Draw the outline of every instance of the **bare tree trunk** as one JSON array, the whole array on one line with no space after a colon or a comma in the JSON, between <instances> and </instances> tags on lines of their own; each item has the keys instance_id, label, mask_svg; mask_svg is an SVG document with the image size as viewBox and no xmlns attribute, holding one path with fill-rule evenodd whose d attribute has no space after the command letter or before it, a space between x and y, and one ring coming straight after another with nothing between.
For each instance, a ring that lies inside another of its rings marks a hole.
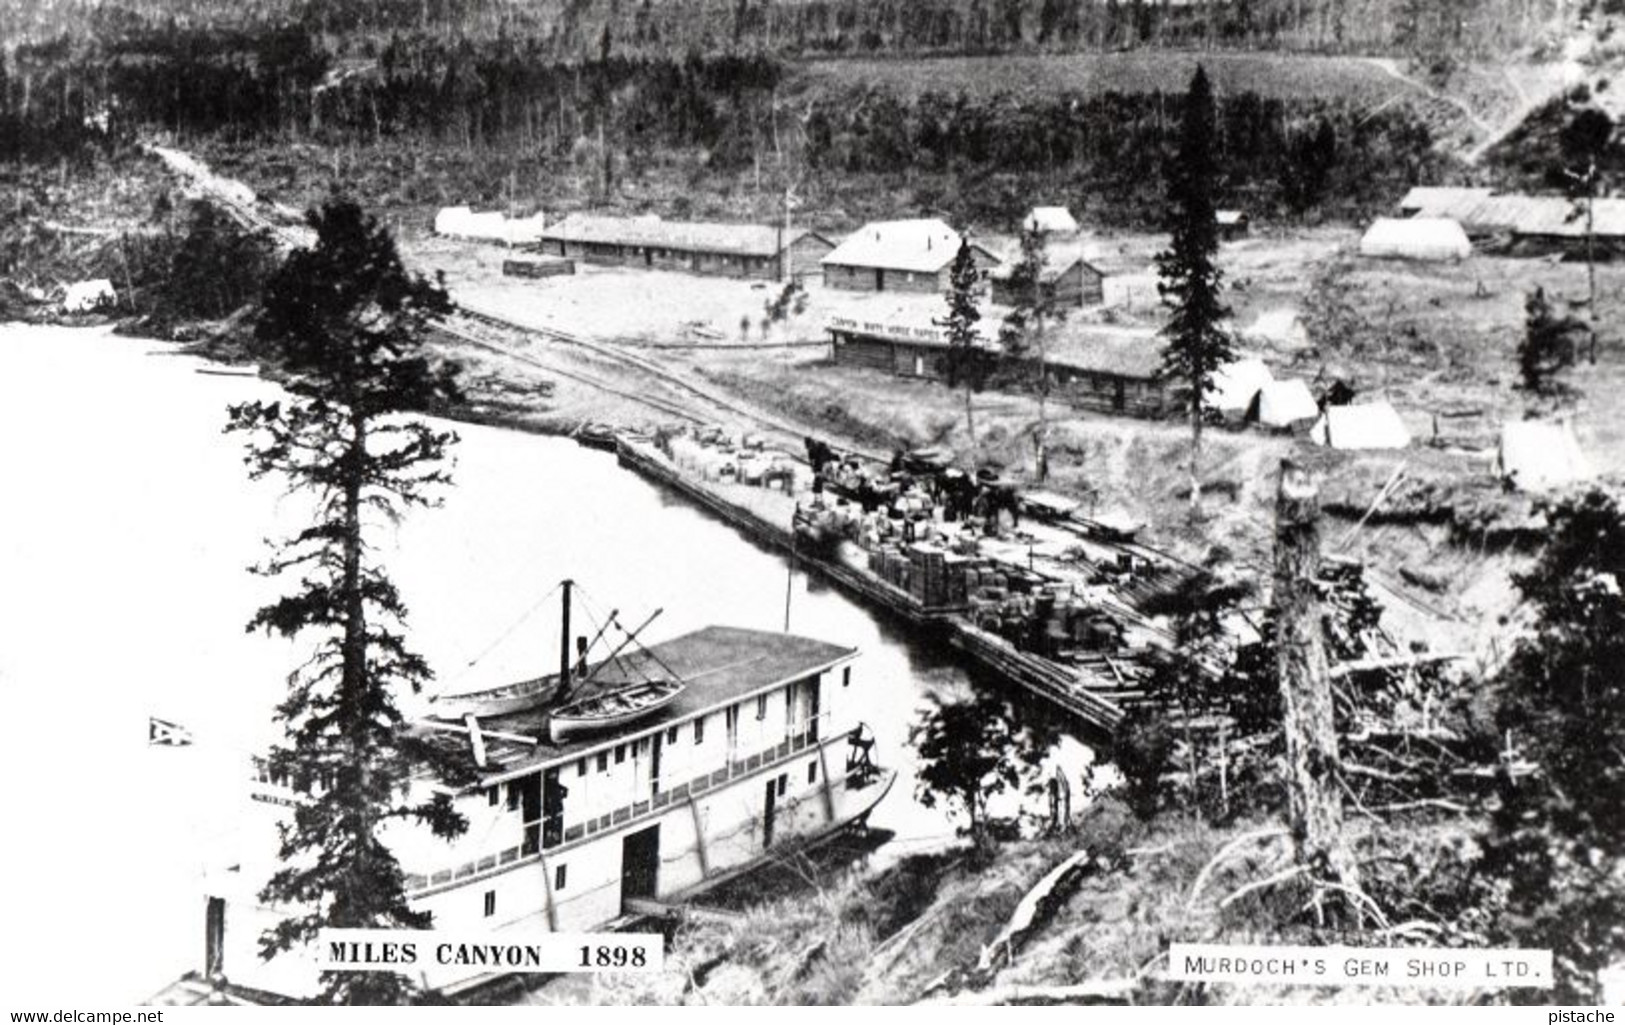
<instances>
[{"instance_id":1,"label":"bare tree trunk","mask_svg":"<svg viewBox=\"0 0 1625 1025\"><path fill-rule=\"evenodd\" d=\"M1283 462L1277 501L1273 608L1276 626L1278 680L1281 689L1286 756L1289 819L1299 864L1306 866L1317 880L1358 890L1358 870L1342 838L1341 771L1328 666L1324 648L1318 579L1321 559L1318 486L1310 471L1288 460Z\"/></svg>"},{"instance_id":2,"label":"bare tree trunk","mask_svg":"<svg viewBox=\"0 0 1625 1025\"><path fill-rule=\"evenodd\" d=\"M976 441L976 435L973 417L973 392L971 386L968 382L965 387L965 408L967 423L967 429L973 460Z\"/></svg>"},{"instance_id":3,"label":"bare tree trunk","mask_svg":"<svg viewBox=\"0 0 1625 1025\"><path fill-rule=\"evenodd\" d=\"M1596 185L1596 170L1594 165L1588 175L1589 186L1586 207L1586 233L1585 238L1588 281L1588 317L1589 323L1588 362L1594 366L1596 362L1597 336L1597 297L1595 267L1594 230L1594 210Z\"/></svg>"},{"instance_id":4,"label":"bare tree trunk","mask_svg":"<svg viewBox=\"0 0 1625 1025\"><path fill-rule=\"evenodd\" d=\"M1049 468L1048 459L1048 424L1047 399L1049 388L1046 339L1042 312L1035 309L1035 323L1038 346L1038 401L1039 421L1036 441L1035 478L1041 483L1047 481Z\"/></svg>"},{"instance_id":5,"label":"bare tree trunk","mask_svg":"<svg viewBox=\"0 0 1625 1025\"><path fill-rule=\"evenodd\" d=\"M1192 440L1189 466L1190 490L1190 512L1193 517L1200 515L1201 506L1200 459L1202 428L1202 401L1199 383L1193 393L1191 412Z\"/></svg>"}]
</instances>

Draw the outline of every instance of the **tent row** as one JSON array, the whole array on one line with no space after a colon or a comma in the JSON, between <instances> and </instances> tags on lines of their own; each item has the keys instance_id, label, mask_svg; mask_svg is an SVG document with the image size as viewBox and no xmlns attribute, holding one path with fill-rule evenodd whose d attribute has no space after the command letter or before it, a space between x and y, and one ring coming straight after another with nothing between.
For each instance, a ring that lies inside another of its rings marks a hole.
<instances>
[{"instance_id":1,"label":"tent row","mask_svg":"<svg viewBox=\"0 0 1625 1025\"><path fill-rule=\"evenodd\" d=\"M1308 429L1309 438L1319 445L1348 450L1405 448L1410 442L1410 433L1390 404L1380 401L1356 405L1328 406L1323 411L1306 383L1300 379L1275 379L1264 361L1249 356L1227 364L1214 375L1213 388L1206 401L1228 420L1238 420L1279 429Z\"/></svg>"},{"instance_id":2,"label":"tent row","mask_svg":"<svg viewBox=\"0 0 1625 1025\"><path fill-rule=\"evenodd\" d=\"M441 208L436 215L433 228L436 234L449 237L502 243L511 246L540 242L544 225L544 214L539 213L527 218L510 218L498 211L476 212L466 206Z\"/></svg>"},{"instance_id":3,"label":"tent row","mask_svg":"<svg viewBox=\"0 0 1625 1025\"><path fill-rule=\"evenodd\" d=\"M1262 360L1248 357L1234 361L1219 369L1213 380L1213 390L1207 397L1208 404L1228 419L1239 419L1274 428L1287 429L1311 423L1320 416L1320 409L1307 385L1300 379L1277 380Z\"/></svg>"}]
</instances>

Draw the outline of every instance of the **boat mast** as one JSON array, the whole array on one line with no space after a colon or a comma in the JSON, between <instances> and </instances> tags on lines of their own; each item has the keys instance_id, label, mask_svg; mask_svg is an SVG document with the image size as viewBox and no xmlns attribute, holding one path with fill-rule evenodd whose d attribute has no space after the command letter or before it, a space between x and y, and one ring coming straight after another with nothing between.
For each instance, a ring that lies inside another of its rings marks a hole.
<instances>
[{"instance_id":1,"label":"boat mast","mask_svg":"<svg viewBox=\"0 0 1625 1025\"><path fill-rule=\"evenodd\" d=\"M563 694L569 689L571 674L571 604L573 581L567 578L562 583L562 625L560 645L560 668L558 680L558 693Z\"/></svg>"}]
</instances>

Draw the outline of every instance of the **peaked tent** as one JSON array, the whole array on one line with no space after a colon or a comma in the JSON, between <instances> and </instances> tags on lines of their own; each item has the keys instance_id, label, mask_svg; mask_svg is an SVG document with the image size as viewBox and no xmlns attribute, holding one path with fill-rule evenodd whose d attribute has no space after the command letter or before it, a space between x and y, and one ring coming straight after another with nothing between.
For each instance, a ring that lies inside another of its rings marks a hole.
<instances>
[{"instance_id":1,"label":"peaked tent","mask_svg":"<svg viewBox=\"0 0 1625 1025\"><path fill-rule=\"evenodd\" d=\"M1328 407L1312 428L1311 437L1316 443L1343 450L1405 448L1409 443L1411 435L1391 405L1386 402L1375 402L1366 404Z\"/></svg>"},{"instance_id":2,"label":"peaked tent","mask_svg":"<svg viewBox=\"0 0 1625 1025\"><path fill-rule=\"evenodd\" d=\"M1471 244L1460 224L1447 218L1415 217L1403 219L1378 218L1361 239L1359 253L1367 257L1427 260L1449 260L1466 258L1472 254Z\"/></svg>"},{"instance_id":3,"label":"peaked tent","mask_svg":"<svg viewBox=\"0 0 1625 1025\"><path fill-rule=\"evenodd\" d=\"M1236 360L1219 368L1213 375L1213 390L1208 393L1206 400L1209 407L1222 413L1241 415L1250 407L1261 389L1274 379L1272 374L1262 360L1250 357Z\"/></svg>"},{"instance_id":4,"label":"peaked tent","mask_svg":"<svg viewBox=\"0 0 1625 1025\"><path fill-rule=\"evenodd\" d=\"M1594 470L1580 449L1570 424L1525 420L1506 424L1502 429L1497 460L1499 472L1514 488L1527 492L1541 491L1593 478Z\"/></svg>"},{"instance_id":5,"label":"peaked tent","mask_svg":"<svg viewBox=\"0 0 1625 1025\"><path fill-rule=\"evenodd\" d=\"M1320 416L1320 410L1307 384L1299 378L1268 381L1259 391L1249 412L1249 418L1269 427L1290 428L1298 424L1313 422Z\"/></svg>"}]
</instances>

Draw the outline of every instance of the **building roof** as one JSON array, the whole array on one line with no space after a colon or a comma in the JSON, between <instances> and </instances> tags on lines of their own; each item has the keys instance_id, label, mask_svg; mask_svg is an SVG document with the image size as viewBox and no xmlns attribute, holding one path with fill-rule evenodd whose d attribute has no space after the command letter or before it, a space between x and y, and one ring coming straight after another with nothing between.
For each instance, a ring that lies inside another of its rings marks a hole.
<instances>
[{"instance_id":1,"label":"building roof","mask_svg":"<svg viewBox=\"0 0 1625 1025\"><path fill-rule=\"evenodd\" d=\"M1045 342L1049 364L1094 373L1102 373L1149 380L1161 376L1164 342L1156 329L1109 325L1063 322Z\"/></svg>"},{"instance_id":2,"label":"building roof","mask_svg":"<svg viewBox=\"0 0 1625 1025\"><path fill-rule=\"evenodd\" d=\"M1400 210L1422 217L1448 218L1458 222L1472 232L1506 232L1516 235L1574 238L1583 237L1586 231L1584 208L1566 196L1554 195L1495 194L1486 188L1416 187L1410 190L1400 204ZM1625 237L1625 199L1601 196L1593 204L1593 234L1604 237Z\"/></svg>"},{"instance_id":3,"label":"building roof","mask_svg":"<svg viewBox=\"0 0 1625 1025\"><path fill-rule=\"evenodd\" d=\"M1383 400L1365 404L1327 407L1312 429L1311 436L1316 443L1338 449L1391 449L1407 447L1410 441L1409 432L1391 405Z\"/></svg>"},{"instance_id":4,"label":"building roof","mask_svg":"<svg viewBox=\"0 0 1625 1025\"><path fill-rule=\"evenodd\" d=\"M1163 343L1155 328L1087 323L1070 319L1049 326L1044 343L1048 364L1083 371L1146 379L1160 377ZM924 302L896 302L883 312L867 306L851 313L829 317L826 329L924 347L947 348L946 328L936 323L943 309L940 297ZM998 351L997 337L1001 323L1000 316L984 316L977 326L978 346L991 352Z\"/></svg>"},{"instance_id":5,"label":"building roof","mask_svg":"<svg viewBox=\"0 0 1625 1025\"><path fill-rule=\"evenodd\" d=\"M540 237L545 241L622 245L763 257L775 257L781 250L810 235L828 242L823 236L805 227L794 227L786 234L780 226L702 222L670 222L653 215L626 218L575 213L542 230Z\"/></svg>"},{"instance_id":6,"label":"building roof","mask_svg":"<svg viewBox=\"0 0 1625 1025\"><path fill-rule=\"evenodd\" d=\"M1426 216L1441 216L1462 220L1459 214L1472 208L1492 195L1493 189L1480 187L1424 186L1417 186L1410 189L1399 203L1399 209L1408 214L1420 213Z\"/></svg>"},{"instance_id":7,"label":"building roof","mask_svg":"<svg viewBox=\"0 0 1625 1025\"><path fill-rule=\"evenodd\" d=\"M1215 222L1221 226L1239 226L1247 224L1250 219L1245 211L1230 209L1215 210Z\"/></svg>"},{"instance_id":8,"label":"building roof","mask_svg":"<svg viewBox=\"0 0 1625 1025\"><path fill-rule=\"evenodd\" d=\"M1515 210L1516 218L1510 227L1515 235L1581 238L1588 232L1585 203L1576 203L1564 197L1518 197L1523 200ZM1592 233L1599 237L1625 237L1625 199L1604 197L1592 201ZM1496 197L1497 201L1513 197Z\"/></svg>"},{"instance_id":9,"label":"building roof","mask_svg":"<svg viewBox=\"0 0 1625 1025\"><path fill-rule=\"evenodd\" d=\"M1045 282L1053 282L1082 264L1086 268L1103 277L1104 273L1087 258L1085 246L1077 245L1062 245L1050 244L1045 247L1045 261L1042 276ZM1019 250L990 272L990 278L1003 281L1008 280L1017 272L1020 258Z\"/></svg>"},{"instance_id":10,"label":"building roof","mask_svg":"<svg viewBox=\"0 0 1625 1025\"><path fill-rule=\"evenodd\" d=\"M1361 238L1359 249L1360 255L1374 257L1393 257L1428 260L1458 259L1471 255L1472 246L1460 224L1450 219L1419 216L1407 219L1393 218L1378 218Z\"/></svg>"},{"instance_id":11,"label":"building roof","mask_svg":"<svg viewBox=\"0 0 1625 1025\"><path fill-rule=\"evenodd\" d=\"M864 267L917 272L936 273L949 264L956 255L963 236L943 221L935 218L869 222L821 259L822 264ZM985 247L973 242L972 246L997 263L999 258Z\"/></svg>"},{"instance_id":12,"label":"building roof","mask_svg":"<svg viewBox=\"0 0 1625 1025\"><path fill-rule=\"evenodd\" d=\"M571 701L649 679L669 679L673 673L687 685L676 699L653 714L622 728L551 742L544 708L480 718L481 730L539 738L534 746L487 736L488 774L496 775L577 756L591 750L657 731L669 723L814 673L857 654L855 649L804 636L723 626L709 626L629 654L623 652L614 663L592 666L599 672L591 684L571 692ZM470 751L468 740L458 734L431 730L427 734L454 751Z\"/></svg>"},{"instance_id":13,"label":"building roof","mask_svg":"<svg viewBox=\"0 0 1625 1025\"><path fill-rule=\"evenodd\" d=\"M1049 233L1066 234L1076 233L1079 229L1079 224L1065 206L1035 206L1023 222L1024 230L1038 230Z\"/></svg>"},{"instance_id":14,"label":"building roof","mask_svg":"<svg viewBox=\"0 0 1625 1025\"><path fill-rule=\"evenodd\" d=\"M1591 479L1595 470L1582 452L1570 424L1527 420L1508 423L1503 428L1499 445L1498 464L1501 473L1516 489L1527 492L1537 492Z\"/></svg>"}]
</instances>

